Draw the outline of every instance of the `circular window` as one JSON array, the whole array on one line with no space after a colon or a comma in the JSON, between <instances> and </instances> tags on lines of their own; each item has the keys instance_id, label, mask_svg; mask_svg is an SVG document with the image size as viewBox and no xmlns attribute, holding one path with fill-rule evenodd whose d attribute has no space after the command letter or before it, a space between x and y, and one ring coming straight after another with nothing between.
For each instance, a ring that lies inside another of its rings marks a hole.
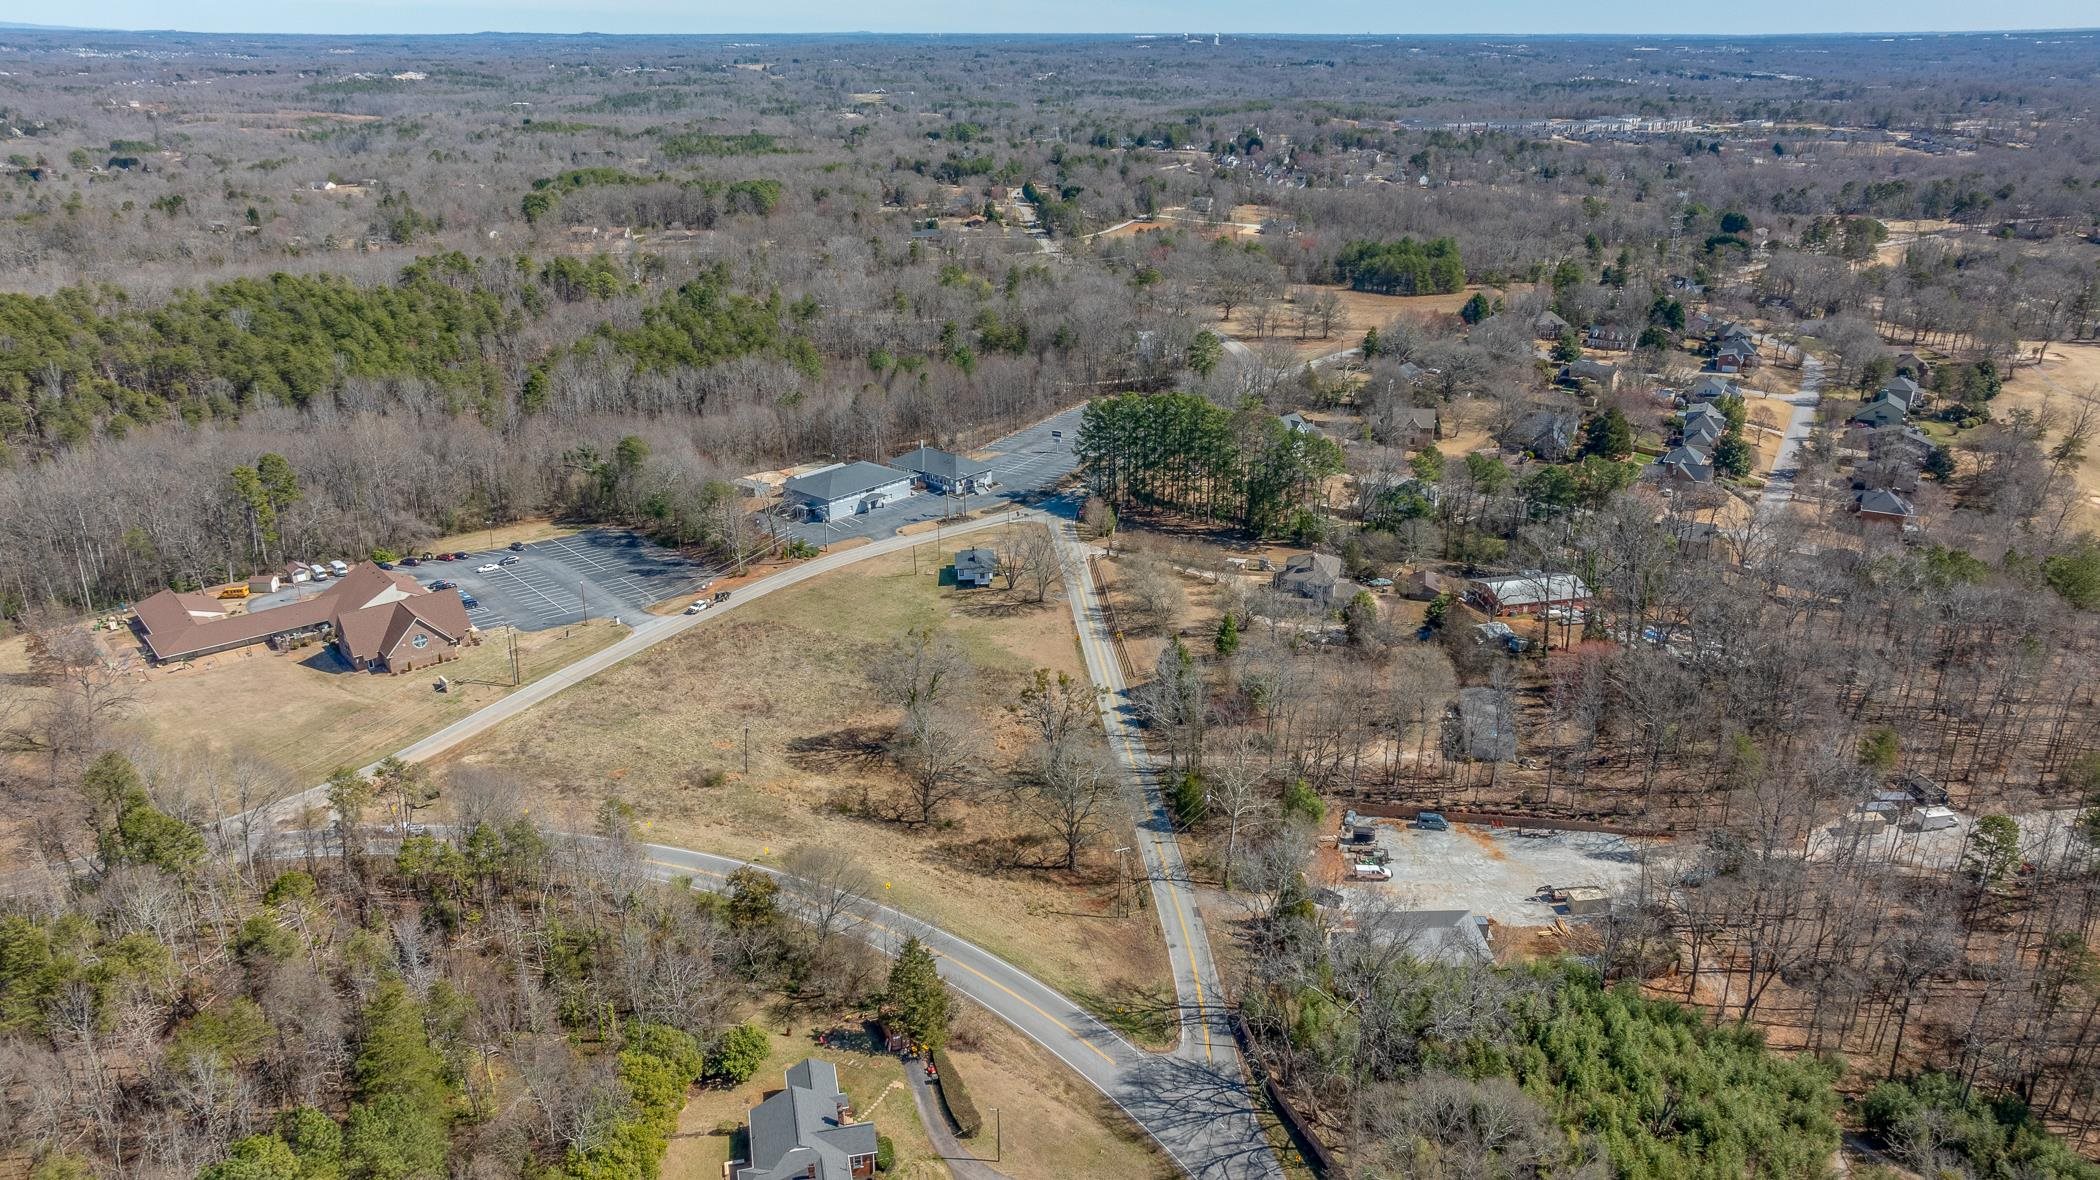
<instances>
[{"instance_id":1,"label":"circular window","mask_svg":"<svg viewBox=\"0 0 2100 1180\"><path fill-rule=\"evenodd\" d=\"M414 636L411 642L413 647L420 650L427 647L429 640L428 635L419 634Z\"/></svg>"}]
</instances>

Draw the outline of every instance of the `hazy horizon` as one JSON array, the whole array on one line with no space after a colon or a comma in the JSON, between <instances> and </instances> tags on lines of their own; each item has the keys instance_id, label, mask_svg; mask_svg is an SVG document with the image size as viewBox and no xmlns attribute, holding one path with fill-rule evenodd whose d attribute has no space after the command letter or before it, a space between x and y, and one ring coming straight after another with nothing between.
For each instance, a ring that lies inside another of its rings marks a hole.
<instances>
[{"instance_id":1,"label":"hazy horizon","mask_svg":"<svg viewBox=\"0 0 2100 1180\"><path fill-rule=\"evenodd\" d=\"M499 34L784 36L793 35L1164 35L1213 32L1238 36L1619 36L1920 35L2091 31L2092 7L2063 0L2030 0L1984 8L1941 0L1904 4L1886 0L1844 6L1785 0L1758 11L1718 10L1704 25L1689 25L1683 7L1650 0L1621 0L1581 10L1532 0L1408 13L1398 28L1391 6L1340 0L1278 26L1276 9L1235 0L1212 3L1171 0L1132 4L1085 0L1050 11L1035 5L961 3L956 0L914 0L884 5L876 21L867 7L826 0L791 0L768 7L769 28L748 27L750 11L712 4L682 5L672 0L630 0L608 5L577 5L566 0L524 0L514 5L315 2L290 8L248 0L223 3L92 0L68 8L68 21L21 21L23 27L62 31L354 36Z\"/></svg>"}]
</instances>

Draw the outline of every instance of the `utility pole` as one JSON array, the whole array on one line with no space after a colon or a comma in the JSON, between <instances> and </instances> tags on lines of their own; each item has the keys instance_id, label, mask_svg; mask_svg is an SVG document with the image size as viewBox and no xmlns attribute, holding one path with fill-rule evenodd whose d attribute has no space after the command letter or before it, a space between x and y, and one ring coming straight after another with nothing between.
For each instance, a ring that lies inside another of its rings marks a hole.
<instances>
[{"instance_id":1,"label":"utility pole","mask_svg":"<svg viewBox=\"0 0 2100 1180\"><path fill-rule=\"evenodd\" d=\"M518 686L521 682L521 673L519 661L518 634L517 628L513 626L509 631L509 653L512 672L512 687Z\"/></svg>"},{"instance_id":2,"label":"utility pole","mask_svg":"<svg viewBox=\"0 0 2100 1180\"><path fill-rule=\"evenodd\" d=\"M587 589L587 581L579 580L579 589L580 613L579 623L587 622L588 618Z\"/></svg>"},{"instance_id":3,"label":"utility pole","mask_svg":"<svg viewBox=\"0 0 2100 1180\"><path fill-rule=\"evenodd\" d=\"M743 728L743 747L742 752L743 774L748 778L750 771L750 742L749 723L744 723Z\"/></svg>"}]
</instances>

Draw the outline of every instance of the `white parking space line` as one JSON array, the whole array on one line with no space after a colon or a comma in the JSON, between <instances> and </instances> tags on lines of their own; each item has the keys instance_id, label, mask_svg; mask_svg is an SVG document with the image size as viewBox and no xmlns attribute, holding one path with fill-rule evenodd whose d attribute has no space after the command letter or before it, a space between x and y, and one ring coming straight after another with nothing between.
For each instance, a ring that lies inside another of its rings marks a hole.
<instances>
[{"instance_id":1,"label":"white parking space line","mask_svg":"<svg viewBox=\"0 0 2100 1180\"><path fill-rule=\"evenodd\" d=\"M506 567L498 573L508 573L517 585L529 591L547 603L549 607L559 612L567 610L564 606L530 581L514 572L515 567Z\"/></svg>"}]
</instances>

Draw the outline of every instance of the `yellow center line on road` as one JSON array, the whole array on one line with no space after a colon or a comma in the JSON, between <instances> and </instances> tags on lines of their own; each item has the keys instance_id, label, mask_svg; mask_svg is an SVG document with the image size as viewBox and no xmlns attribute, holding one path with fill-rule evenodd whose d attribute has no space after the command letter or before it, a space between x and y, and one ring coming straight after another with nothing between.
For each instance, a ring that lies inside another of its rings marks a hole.
<instances>
[{"instance_id":1,"label":"yellow center line on road","mask_svg":"<svg viewBox=\"0 0 2100 1180\"><path fill-rule=\"evenodd\" d=\"M1079 1042L1111 1066L1117 1065L1115 1059L1066 1023L1009 987L951 955L942 955L949 963L968 972L1022 1004L1052 1023ZM725 880L726 875L712 870L650 858L646 862L690 874ZM897 938L908 937L908 932L899 931L876 921L867 920L867 925ZM929 947L936 954L941 953Z\"/></svg>"}]
</instances>

